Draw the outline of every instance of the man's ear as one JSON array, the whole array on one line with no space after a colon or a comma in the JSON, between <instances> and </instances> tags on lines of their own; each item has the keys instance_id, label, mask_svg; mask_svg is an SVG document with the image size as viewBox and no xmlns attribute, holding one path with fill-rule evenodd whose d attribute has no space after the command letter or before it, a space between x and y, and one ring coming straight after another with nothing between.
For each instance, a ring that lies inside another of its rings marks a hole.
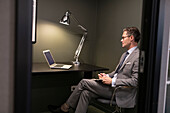
<instances>
[{"instance_id":1,"label":"man's ear","mask_svg":"<svg viewBox=\"0 0 170 113\"><path fill-rule=\"evenodd\" d=\"M131 34L130 38L133 42L134 39L134 36L132 35Z\"/></svg>"}]
</instances>

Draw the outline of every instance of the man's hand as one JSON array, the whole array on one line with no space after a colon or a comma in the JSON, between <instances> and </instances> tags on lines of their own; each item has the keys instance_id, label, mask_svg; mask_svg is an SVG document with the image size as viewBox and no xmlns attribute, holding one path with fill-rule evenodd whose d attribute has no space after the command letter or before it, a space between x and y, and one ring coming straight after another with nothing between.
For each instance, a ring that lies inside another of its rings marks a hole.
<instances>
[{"instance_id":1,"label":"man's hand","mask_svg":"<svg viewBox=\"0 0 170 113\"><path fill-rule=\"evenodd\" d=\"M98 75L99 79L101 79L105 76L107 75L105 73L101 73L99 74Z\"/></svg>"},{"instance_id":2,"label":"man's hand","mask_svg":"<svg viewBox=\"0 0 170 113\"><path fill-rule=\"evenodd\" d=\"M108 84L108 85L112 84L112 78L111 78L107 76L104 76L102 77L103 81L102 80L103 84Z\"/></svg>"},{"instance_id":3,"label":"man's hand","mask_svg":"<svg viewBox=\"0 0 170 113\"><path fill-rule=\"evenodd\" d=\"M108 84L108 85L112 84L112 77L111 79L108 75L107 77L105 73L101 73L99 74L98 75L99 79L102 79L103 81L102 80L103 84Z\"/></svg>"}]
</instances>

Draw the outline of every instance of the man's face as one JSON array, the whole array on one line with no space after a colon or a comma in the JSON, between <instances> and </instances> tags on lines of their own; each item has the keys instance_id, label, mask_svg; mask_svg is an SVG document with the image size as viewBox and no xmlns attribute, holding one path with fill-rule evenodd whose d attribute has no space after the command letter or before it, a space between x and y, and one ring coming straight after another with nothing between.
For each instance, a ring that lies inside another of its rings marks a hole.
<instances>
[{"instance_id":1,"label":"man's face","mask_svg":"<svg viewBox=\"0 0 170 113\"><path fill-rule=\"evenodd\" d=\"M130 49L129 48L131 43L131 39L129 35L128 36L127 31L124 31L122 35L122 39L121 40L123 49L124 48Z\"/></svg>"}]
</instances>

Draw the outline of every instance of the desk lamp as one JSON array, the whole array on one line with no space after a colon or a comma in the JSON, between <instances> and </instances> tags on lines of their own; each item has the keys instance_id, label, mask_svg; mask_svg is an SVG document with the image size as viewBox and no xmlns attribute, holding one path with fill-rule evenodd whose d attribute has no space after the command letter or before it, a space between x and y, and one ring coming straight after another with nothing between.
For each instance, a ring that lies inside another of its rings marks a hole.
<instances>
[{"instance_id":1,"label":"desk lamp","mask_svg":"<svg viewBox=\"0 0 170 113\"><path fill-rule=\"evenodd\" d=\"M73 15L69 10L67 11L66 11L64 15L60 21L60 23L66 25L70 25L70 18L72 18L76 23L78 27L82 30L83 30L84 33L83 34L77 49L76 49L74 57L75 61L73 61L73 64L79 65L80 64L79 60L79 56L83 46L85 39L87 35L87 31L86 28L83 27L79 22Z\"/></svg>"}]
</instances>

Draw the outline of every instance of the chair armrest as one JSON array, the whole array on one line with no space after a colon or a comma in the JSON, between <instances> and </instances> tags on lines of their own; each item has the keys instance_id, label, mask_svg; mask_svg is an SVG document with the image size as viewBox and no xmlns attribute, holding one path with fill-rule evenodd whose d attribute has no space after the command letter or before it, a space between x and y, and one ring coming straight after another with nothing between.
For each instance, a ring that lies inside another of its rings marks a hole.
<instances>
[{"instance_id":1,"label":"chair armrest","mask_svg":"<svg viewBox=\"0 0 170 113\"><path fill-rule=\"evenodd\" d=\"M115 88L112 95L110 102L110 106L112 106L112 104L115 94L118 89L123 89L130 88L134 88L136 87L128 86L119 86L115 87Z\"/></svg>"}]
</instances>

